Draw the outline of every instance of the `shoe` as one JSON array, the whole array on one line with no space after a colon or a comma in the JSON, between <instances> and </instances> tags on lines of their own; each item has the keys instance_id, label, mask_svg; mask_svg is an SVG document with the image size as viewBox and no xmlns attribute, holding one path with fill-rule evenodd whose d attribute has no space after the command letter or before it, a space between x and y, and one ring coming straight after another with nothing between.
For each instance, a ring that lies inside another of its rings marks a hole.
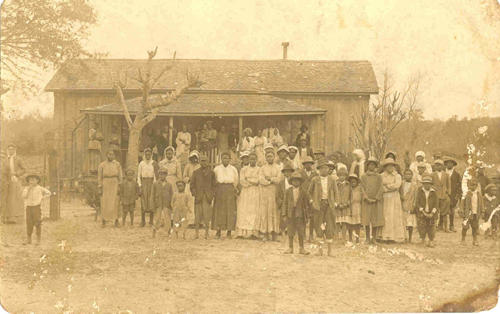
<instances>
[{"instance_id":1,"label":"shoe","mask_svg":"<svg viewBox=\"0 0 500 314\"><path fill-rule=\"evenodd\" d=\"M308 255L311 254L304 249L305 248L300 248L299 253L300 254L304 255Z\"/></svg>"},{"instance_id":2,"label":"shoe","mask_svg":"<svg viewBox=\"0 0 500 314\"><path fill-rule=\"evenodd\" d=\"M283 253L285 254L293 254L293 248L289 248L288 250Z\"/></svg>"}]
</instances>

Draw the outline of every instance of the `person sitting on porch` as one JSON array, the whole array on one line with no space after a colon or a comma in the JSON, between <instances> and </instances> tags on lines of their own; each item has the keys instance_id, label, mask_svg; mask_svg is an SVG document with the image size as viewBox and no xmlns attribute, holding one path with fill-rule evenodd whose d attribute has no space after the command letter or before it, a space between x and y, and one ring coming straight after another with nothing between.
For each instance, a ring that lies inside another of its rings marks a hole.
<instances>
[{"instance_id":1,"label":"person sitting on porch","mask_svg":"<svg viewBox=\"0 0 500 314\"><path fill-rule=\"evenodd\" d=\"M270 137L270 141L277 150L281 145L285 144L282 136L281 136L278 128L273 128L273 133Z\"/></svg>"},{"instance_id":2,"label":"person sitting on porch","mask_svg":"<svg viewBox=\"0 0 500 314\"><path fill-rule=\"evenodd\" d=\"M229 135L224 125L221 125L220 129L217 133L217 137L216 144L217 152L219 157L218 160L220 163L220 154L223 152L229 151L230 147L229 146Z\"/></svg>"},{"instance_id":3,"label":"person sitting on porch","mask_svg":"<svg viewBox=\"0 0 500 314\"><path fill-rule=\"evenodd\" d=\"M181 163L181 166L183 166L187 163L188 155L190 150L191 140L191 135L188 131L187 125L183 123L182 127L182 131L178 132L176 139L177 148L176 150L176 154L178 159Z\"/></svg>"},{"instance_id":4,"label":"person sitting on porch","mask_svg":"<svg viewBox=\"0 0 500 314\"><path fill-rule=\"evenodd\" d=\"M307 139L303 138L302 137L299 141L298 150L301 162L302 162L307 159L305 158L308 156L312 158L314 157L312 149L307 145Z\"/></svg>"},{"instance_id":5,"label":"person sitting on porch","mask_svg":"<svg viewBox=\"0 0 500 314\"><path fill-rule=\"evenodd\" d=\"M306 145L304 146L309 147L310 145L310 136L308 132L308 127L304 125L302 125L300 129L300 131L296 138L296 145L300 147L302 146L301 143L302 140L306 140Z\"/></svg>"},{"instance_id":6,"label":"person sitting on porch","mask_svg":"<svg viewBox=\"0 0 500 314\"><path fill-rule=\"evenodd\" d=\"M208 129L208 128L207 124L203 124L202 128L199 132L199 140L200 150L205 153L208 152L209 148Z\"/></svg>"},{"instance_id":7,"label":"person sitting on porch","mask_svg":"<svg viewBox=\"0 0 500 314\"><path fill-rule=\"evenodd\" d=\"M173 188L176 189L176 182L182 179L181 165L175 156L175 150L171 145L165 149L164 154L164 159L159 163L160 169L166 169L168 172L166 179L168 183L170 183Z\"/></svg>"},{"instance_id":8,"label":"person sitting on porch","mask_svg":"<svg viewBox=\"0 0 500 314\"><path fill-rule=\"evenodd\" d=\"M246 127L243 131L243 136L238 145L238 147L237 151L241 152L245 151L254 152L255 150L255 141L253 137L252 136L252 129Z\"/></svg>"},{"instance_id":9,"label":"person sitting on porch","mask_svg":"<svg viewBox=\"0 0 500 314\"><path fill-rule=\"evenodd\" d=\"M207 120L207 134L209 149L209 158L212 162L215 161L217 156L216 149L217 130L213 127L213 121L209 120L208 122Z\"/></svg>"},{"instance_id":10,"label":"person sitting on porch","mask_svg":"<svg viewBox=\"0 0 500 314\"><path fill-rule=\"evenodd\" d=\"M265 159L264 146L268 143L268 139L264 136L261 129L257 129L257 137L256 135L254 139L255 147L255 151L257 158L257 166L261 166L265 164Z\"/></svg>"}]
</instances>

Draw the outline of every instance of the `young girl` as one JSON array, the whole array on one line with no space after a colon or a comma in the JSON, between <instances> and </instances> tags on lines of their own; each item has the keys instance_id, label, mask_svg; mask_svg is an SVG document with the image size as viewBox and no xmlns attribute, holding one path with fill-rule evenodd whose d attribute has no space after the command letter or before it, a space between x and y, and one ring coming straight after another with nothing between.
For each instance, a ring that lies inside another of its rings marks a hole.
<instances>
[{"instance_id":1,"label":"young girl","mask_svg":"<svg viewBox=\"0 0 500 314\"><path fill-rule=\"evenodd\" d=\"M347 225L349 233L349 241L351 242L353 241L352 236L354 231L356 243L359 243L360 236L361 218L361 213L362 193L361 188L359 185L360 180L356 174L352 173L349 177L349 182L351 186L350 205L350 214L347 218Z\"/></svg>"},{"instance_id":2,"label":"young girl","mask_svg":"<svg viewBox=\"0 0 500 314\"><path fill-rule=\"evenodd\" d=\"M342 230L342 237L343 241L346 241L346 237L348 216L350 216L351 212L350 207L350 197L351 191L349 182L347 180L348 172L346 168L342 167L337 170L338 182L337 180L338 195L336 212L337 230Z\"/></svg>"},{"instance_id":3,"label":"young girl","mask_svg":"<svg viewBox=\"0 0 500 314\"><path fill-rule=\"evenodd\" d=\"M412 241L412 236L413 230L417 225L416 216L413 212L415 201L416 193L418 188L416 183L413 179L413 172L409 169L404 170L404 180L401 186L401 190L400 190L403 212L404 216L402 221L406 224L406 228L408 231L408 237L407 239L410 244Z\"/></svg>"},{"instance_id":4,"label":"young girl","mask_svg":"<svg viewBox=\"0 0 500 314\"><path fill-rule=\"evenodd\" d=\"M378 165L378 160L371 158L369 158L366 163L366 170L365 174L361 176L361 185L363 193L362 211L361 218L366 230L366 242L374 245L378 229L384 226L384 218L382 205L383 189L382 177L375 171ZM370 225L372 234L371 232L372 237L370 237Z\"/></svg>"},{"instance_id":5,"label":"young girl","mask_svg":"<svg viewBox=\"0 0 500 314\"><path fill-rule=\"evenodd\" d=\"M174 192L172 199L173 221L173 229L175 232L177 239L178 237L178 233L182 232L183 239L185 239L185 235L186 229L188 223L187 218L188 211L190 211L190 195L185 192L185 182L181 180L176 182L177 188L177 192Z\"/></svg>"}]
</instances>

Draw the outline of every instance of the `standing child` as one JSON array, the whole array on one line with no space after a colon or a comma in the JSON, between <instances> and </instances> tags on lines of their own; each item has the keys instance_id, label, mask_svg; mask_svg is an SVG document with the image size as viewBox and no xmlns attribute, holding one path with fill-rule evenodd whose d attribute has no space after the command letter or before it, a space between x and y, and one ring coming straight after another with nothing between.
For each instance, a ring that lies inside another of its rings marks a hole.
<instances>
[{"instance_id":1,"label":"standing child","mask_svg":"<svg viewBox=\"0 0 500 314\"><path fill-rule=\"evenodd\" d=\"M173 222L174 230L176 234L176 238L178 238L178 233L182 232L183 239L185 239L185 235L186 229L188 223L187 219L187 215L190 209L190 195L184 191L186 186L185 181L179 180L176 184L177 188L177 192L174 192L172 199L172 203L171 207L173 211Z\"/></svg>"},{"instance_id":2,"label":"standing child","mask_svg":"<svg viewBox=\"0 0 500 314\"><path fill-rule=\"evenodd\" d=\"M480 191L478 187L478 182L476 178L470 178L467 183L468 190L462 203L462 216L463 220L462 227L462 239L461 241L462 245L465 245L465 238L467 232L470 226L472 230L473 240L473 246L479 246L477 239L479 224L479 218L484 209L483 205L483 200Z\"/></svg>"},{"instance_id":3,"label":"standing child","mask_svg":"<svg viewBox=\"0 0 500 314\"><path fill-rule=\"evenodd\" d=\"M340 167L337 172L338 182L337 180L338 196L336 211L336 218L337 230L341 230L342 234L342 239L345 243L347 234L347 220L351 213L350 203L351 193L350 184L347 180L348 172L345 167ZM351 239L352 242L352 236Z\"/></svg>"},{"instance_id":4,"label":"standing child","mask_svg":"<svg viewBox=\"0 0 500 314\"><path fill-rule=\"evenodd\" d=\"M40 180L39 176L35 174L31 174L26 177L26 181L28 182L28 186L23 189L22 196L25 201L26 211L27 239L27 241L23 244L32 244L31 238L34 226L36 228L36 233L37 237L36 244L39 245L41 238L41 205L42 199L50 196L51 192L45 188L39 185Z\"/></svg>"},{"instance_id":5,"label":"standing child","mask_svg":"<svg viewBox=\"0 0 500 314\"><path fill-rule=\"evenodd\" d=\"M305 228L308 215L308 211L307 209L309 204L308 200L309 198L307 193L301 185L304 178L300 173L294 172L289 179L292 186L287 189L285 195L283 207L281 214L287 221L287 227L289 242L289 250L284 253L289 254L293 254L293 244L295 233L299 234L298 235L300 249L298 253L308 255L309 253L305 251L304 246Z\"/></svg>"},{"instance_id":6,"label":"standing child","mask_svg":"<svg viewBox=\"0 0 500 314\"><path fill-rule=\"evenodd\" d=\"M432 177L427 175L422 178L422 187L418 188L414 210L415 212L416 210L418 229L422 242L425 246L425 240L427 236L429 238L428 247L435 247L434 241L436 224L436 220L438 215L438 199L436 191L432 188L433 182Z\"/></svg>"},{"instance_id":7,"label":"standing child","mask_svg":"<svg viewBox=\"0 0 500 314\"><path fill-rule=\"evenodd\" d=\"M408 237L407 239L410 244L412 241L412 236L413 230L417 225L416 215L413 212L417 190L418 189L417 184L413 179L413 172L409 169L405 169L403 175L403 181L400 192L403 211L403 221L405 224L408 231Z\"/></svg>"},{"instance_id":8,"label":"standing child","mask_svg":"<svg viewBox=\"0 0 500 314\"><path fill-rule=\"evenodd\" d=\"M347 218L347 225L349 233L349 241L353 243L353 232L356 239L356 243L359 243L360 239L361 217L362 191L360 185L359 186L360 181L358 177L354 172L349 177L349 182L351 186L350 201L350 213Z\"/></svg>"},{"instance_id":9,"label":"standing child","mask_svg":"<svg viewBox=\"0 0 500 314\"><path fill-rule=\"evenodd\" d=\"M444 232L448 233L448 221L450 209L450 200L448 195L450 190L449 185L450 183L448 174L444 170L444 164L442 160L438 159L434 163L434 170L432 174L433 186L436 191L438 198L438 208L439 214L438 218L441 222L440 225L444 231Z\"/></svg>"},{"instance_id":10,"label":"standing child","mask_svg":"<svg viewBox=\"0 0 500 314\"><path fill-rule=\"evenodd\" d=\"M127 214L129 214L130 218L130 225L133 226L135 205L136 205L136 200L139 198L140 190L139 186L134 175L134 171L131 169L126 170L126 179L122 182L119 190L120 192L120 200L122 207L122 225L125 226Z\"/></svg>"},{"instance_id":11,"label":"standing child","mask_svg":"<svg viewBox=\"0 0 500 314\"><path fill-rule=\"evenodd\" d=\"M366 163L366 172L361 177L361 185L363 196L361 219L362 223L365 227L366 231L366 243L374 244L377 236L378 229L384 226L384 219L382 203L383 193L383 188L382 177L377 173L376 169L378 165L378 160L371 158L369 158ZM370 225L371 227L371 239L370 236Z\"/></svg>"},{"instance_id":12,"label":"standing child","mask_svg":"<svg viewBox=\"0 0 500 314\"><path fill-rule=\"evenodd\" d=\"M485 187L484 202L484 208L485 212L484 216L484 220L487 221L489 220L492 213L500 204L498 198L496 197L497 193L497 186L494 184L490 184ZM494 238L499 228L500 218L500 213L498 210L491 218L491 225L490 229L485 232L485 235L490 234L492 238Z\"/></svg>"},{"instance_id":13,"label":"standing child","mask_svg":"<svg viewBox=\"0 0 500 314\"><path fill-rule=\"evenodd\" d=\"M159 180L153 183L153 189L154 205L155 211L153 229L153 238L155 237L158 230L163 226L165 226L167 231L167 235L170 236L171 220L171 203L173 192L173 187L166 179L168 171L165 169L160 169L159 174Z\"/></svg>"}]
</instances>

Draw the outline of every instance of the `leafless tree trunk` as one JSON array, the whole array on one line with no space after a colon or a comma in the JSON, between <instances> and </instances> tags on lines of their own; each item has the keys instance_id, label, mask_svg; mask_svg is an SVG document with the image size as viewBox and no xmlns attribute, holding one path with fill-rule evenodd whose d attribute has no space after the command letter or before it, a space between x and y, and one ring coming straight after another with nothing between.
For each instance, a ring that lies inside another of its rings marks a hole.
<instances>
[{"instance_id":1,"label":"leafless tree trunk","mask_svg":"<svg viewBox=\"0 0 500 314\"><path fill-rule=\"evenodd\" d=\"M355 135L353 139L353 144L362 149L368 152L371 157L381 159L386 151L395 128L403 121L409 118L417 108L417 99L420 82L420 75L416 75L410 78L402 92L395 89L387 69L383 76L383 85L375 101L368 106L363 108L360 114L352 117L351 123L353 127Z\"/></svg>"}]
</instances>

